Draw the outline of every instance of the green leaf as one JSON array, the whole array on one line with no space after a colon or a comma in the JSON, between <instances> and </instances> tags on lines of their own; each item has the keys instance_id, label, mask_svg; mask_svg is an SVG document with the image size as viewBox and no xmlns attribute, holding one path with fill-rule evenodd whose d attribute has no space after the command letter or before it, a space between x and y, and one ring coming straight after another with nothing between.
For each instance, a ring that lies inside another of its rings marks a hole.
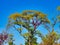
<instances>
[{"instance_id":1,"label":"green leaf","mask_svg":"<svg viewBox=\"0 0 60 45\"><path fill-rule=\"evenodd\" d=\"M21 36L28 37L32 34L28 33L24 33L25 34L21 34L23 35Z\"/></svg>"},{"instance_id":2,"label":"green leaf","mask_svg":"<svg viewBox=\"0 0 60 45\"><path fill-rule=\"evenodd\" d=\"M18 30L22 31L24 29L22 28L18 28Z\"/></svg>"}]
</instances>

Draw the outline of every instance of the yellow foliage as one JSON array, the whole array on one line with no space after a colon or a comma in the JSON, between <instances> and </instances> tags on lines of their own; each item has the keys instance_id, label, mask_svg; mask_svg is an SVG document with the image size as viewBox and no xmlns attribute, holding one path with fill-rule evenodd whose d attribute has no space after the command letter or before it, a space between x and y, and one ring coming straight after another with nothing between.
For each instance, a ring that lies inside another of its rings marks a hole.
<instances>
[{"instance_id":1,"label":"yellow foliage","mask_svg":"<svg viewBox=\"0 0 60 45\"><path fill-rule=\"evenodd\" d=\"M41 18L46 18L47 15L44 14L40 12L36 12L36 16L40 17Z\"/></svg>"},{"instance_id":2,"label":"yellow foliage","mask_svg":"<svg viewBox=\"0 0 60 45\"><path fill-rule=\"evenodd\" d=\"M13 37L13 35L11 34L7 35L10 37Z\"/></svg>"},{"instance_id":3,"label":"yellow foliage","mask_svg":"<svg viewBox=\"0 0 60 45\"><path fill-rule=\"evenodd\" d=\"M21 34L23 35L21 36L28 37L32 34L28 33L24 33L25 34Z\"/></svg>"},{"instance_id":4,"label":"yellow foliage","mask_svg":"<svg viewBox=\"0 0 60 45\"><path fill-rule=\"evenodd\" d=\"M14 19L12 20L16 20L17 17L22 17L22 15L17 13L16 14L12 14L9 18Z\"/></svg>"},{"instance_id":5,"label":"yellow foliage","mask_svg":"<svg viewBox=\"0 0 60 45\"><path fill-rule=\"evenodd\" d=\"M50 20L46 19L46 22L49 23L50 23Z\"/></svg>"},{"instance_id":6,"label":"yellow foliage","mask_svg":"<svg viewBox=\"0 0 60 45\"><path fill-rule=\"evenodd\" d=\"M18 28L19 31L20 29L20 31L24 29L22 28Z\"/></svg>"},{"instance_id":7,"label":"yellow foliage","mask_svg":"<svg viewBox=\"0 0 60 45\"><path fill-rule=\"evenodd\" d=\"M22 12L25 13L29 12L34 13L38 12L39 11L31 10L26 10Z\"/></svg>"},{"instance_id":8,"label":"yellow foliage","mask_svg":"<svg viewBox=\"0 0 60 45\"><path fill-rule=\"evenodd\" d=\"M33 14L31 15L32 14L28 15L30 14L25 15L27 19L29 19L33 16L32 15L35 16L34 14L37 14L35 15L41 18L45 18L46 16L46 15L40 12L32 10L27 10L22 13L33 12Z\"/></svg>"},{"instance_id":9,"label":"yellow foliage","mask_svg":"<svg viewBox=\"0 0 60 45\"><path fill-rule=\"evenodd\" d=\"M18 24L25 24L22 22L18 22Z\"/></svg>"},{"instance_id":10,"label":"yellow foliage","mask_svg":"<svg viewBox=\"0 0 60 45\"><path fill-rule=\"evenodd\" d=\"M60 6L59 7L58 5L57 10L60 10Z\"/></svg>"},{"instance_id":11,"label":"yellow foliage","mask_svg":"<svg viewBox=\"0 0 60 45\"><path fill-rule=\"evenodd\" d=\"M53 31L51 34L52 36L56 36L56 32Z\"/></svg>"},{"instance_id":12,"label":"yellow foliage","mask_svg":"<svg viewBox=\"0 0 60 45\"><path fill-rule=\"evenodd\" d=\"M50 24L50 20L49 20L46 18L42 21Z\"/></svg>"},{"instance_id":13,"label":"yellow foliage","mask_svg":"<svg viewBox=\"0 0 60 45\"><path fill-rule=\"evenodd\" d=\"M9 41L9 45L13 45L13 42Z\"/></svg>"},{"instance_id":14,"label":"yellow foliage","mask_svg":"<svg viewBox=\"0 0 60 45\"><path fill-rule=\"evenodd\" d=\"M16 14L12 14L10 17L11 19L16 20L17 17L20 17L25 19L28 20L32 19L35 15L34 14L36 13L38 17L43 18L47 17L46 16L46 15L37 11L29 10L27 10L22 13L25 13L32 12L32 14L27 14L25 15L17 13Z\"/></svg>"},{"instance_id":15,"label":"yellow foliage","mask_svg":"<svg viewBox=\"0 0 60 45\"><path fill-rule=\"evenodd\" d=\"M47 16L43 14L39 14L40 18L45 18Z\"/></svg>"},{"instance_id":16,"label":"yellow foliage","mask_svg":"<svg viewBox=\"0 0 60 45\"><path fill-rule=\"evenodd\" d=\"M27 15L25 16L24 14L23 18L27 20L34 18L33 17L32 15Z\"/></svg>"},{"instance_id":17,"label":"yellow foliage","mask_svg":"<svg viewBox=\"0 0 60 45\"><path fill-rule=\"evenodd\" d=\"M56 32L52 31L49 35L46 36L48 37L43 38L43 41L44 45L53 45L54 42L56 38L57 40L57 36Z\"/></svg>"},{"instance_id":18,"label":"yellow foliage","mask_svg":"<svg viewBox=\"0 0 60 45\"><path fill-rule=\"evenodd\" d=\"M58 21L60 21L60 15L58 16L57 17Z\"/></svg>"}]
</instances>

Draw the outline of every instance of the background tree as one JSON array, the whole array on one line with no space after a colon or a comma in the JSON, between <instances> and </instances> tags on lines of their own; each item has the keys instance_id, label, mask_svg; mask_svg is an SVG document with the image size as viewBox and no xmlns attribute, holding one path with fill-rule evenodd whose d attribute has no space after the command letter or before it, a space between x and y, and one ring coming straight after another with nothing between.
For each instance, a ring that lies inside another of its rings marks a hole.
<instances>
[{"instance_id":1,"label":"background tree","mask_svg":"<svg viewBox=\"0 0 60 45\"><path fill-rule=\"evenodd\" d=\"M4 31L5 32L0 33L0 45L4 45L4 41L5 43L8 38L8 33Z\"/></svg>"},{"instance_id":2,"label":"background tree","mask_svg":"<svg viewBox=\"0 0 60 45\"><path fill-rule=\"evenodd\" d=\"M42 40L44 44L42 45L52 45L56 43L57 43L57 42L60 38L60 34L59 34L55 31L58 31L53 28L56 28L57 23L59 26L58 26L60 29L60 15L57 15L59 16L56 16L56 19L55 17L51 19L53 20L51 20L49 25L44 24L46 25L44 25L45 27L49 32L47 35L43 36ZM57 9L60 10L60 9L59 5ZM52 29L52 30L51 31L51 29Z\"/></svg>"}]
</instances>

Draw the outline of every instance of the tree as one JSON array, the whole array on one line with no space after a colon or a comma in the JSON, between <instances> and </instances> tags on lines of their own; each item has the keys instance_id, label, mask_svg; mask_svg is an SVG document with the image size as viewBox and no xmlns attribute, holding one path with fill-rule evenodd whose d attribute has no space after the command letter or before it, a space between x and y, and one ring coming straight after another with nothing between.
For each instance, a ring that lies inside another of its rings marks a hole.
<instances>
[{"instance_id":1,"label":"tree","mask_svg":"<svg viewBox=\"0 0 60 45\"><path fill-rule=\"evenodd\" d=\"M26 45L37 45L37 41L36 43L37 38L34 36L39 34L41 38L42 36L42 34L37 30L37 26L38 27L41 25L47 24L50 23L50 22L47 17L48 16L38 11L28 10L26 10L24 11L23 12L19 14L20 13L13 14L9 17L9 21L7 26L8 28L11 27L15 28L21 35L22 36L24 37L26 41L25 44ZM25 30L25 28L27 32L23 34L22 31Z\"/></svg>"},{"instance_id":2,"label":"tree","mask_svg":"<svg viewBox=\"0 0 60 45\"><path fill-rule=\"evenodd\" d=\"M0 33L0 45L4 45L4 43L8 38L8 33L6 32L2 32L4 33Z\"/></svg>"},{"instance_id":3,"label":"tree","mask_svg":"<svg viewBox=\"0 0 60 45\"><path fill-rule=\"evenodd\" d=\"M12 42L14 41L13 36L12 34L9 34L8 43L10 45L16 45Z\"/></svg>"},{"instance_id":4,"label":"tree","mask_svg":"<svg viewBox=\"0 0 60 45\"><path fill-rule=\"evenodd\" d=\"M55 18L56 17L52 18L53 19L49 22L51 23L48 25L45 24L45 28L50 32L44 36L43 36L42 40L44 44L45 45L54 45L52 44L56 43L56 41L60 39L60 34L58 34L54 28L56 28L56 25L59 24L58 28L59 27L60 29L60 15L59 15ZM56 8L59 10L60 7ZM52 22L53 22L53 23L52 24ZM51 29L52 29L52 30L51 31Z\"/></svg>"},{"instance_id":5,"label":"tree","mask_svg":"<svg viewBox=\"0 0 60 45\"><path fill-rule=\"evenodd\" d=\"M59 7L58 5L57 10L60 10L60 6Z\"/></svg>"},{"instance_id":6,"label":"tree","mask_svg":"<svg viewBox=\"0 0 60 45\"><path fill-rule=\"evenodd\" d=\"M45 25L47 24L44 25L47 30L49 33L48 32L45 36L41 36L43 37L41 38L43 43L43 45L52 45L56 43L57 43L57 42L60 38L60 34L58 34L54 28L58 23L59 25L59 20L60 22L59 18L56 17L54 20L54 18L50 21L50 25ZM53 22L54 23L51 22L52 20ZM58 17L59 17L59 16L58 15ZM59 27L59 26L58 25L58 27ZM52 29L52 30L51 31L51 29ZM40 43L40 45L41 45L41 44Z\"/></svg>"}]
</instances>

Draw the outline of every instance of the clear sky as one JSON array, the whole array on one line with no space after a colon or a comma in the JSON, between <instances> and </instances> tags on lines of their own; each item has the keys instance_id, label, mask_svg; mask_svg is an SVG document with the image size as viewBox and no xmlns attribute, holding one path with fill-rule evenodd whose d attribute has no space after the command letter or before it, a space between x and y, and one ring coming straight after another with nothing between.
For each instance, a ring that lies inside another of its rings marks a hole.
<instances>
[{"instance_id":1,"label":"clear sky","mask_svg":"<svg viewBox=\"0 0 60 45\"><path fill-rule=\"evenodd\" d=\"M19 13L23 11L24 10L37 10L48 15L49 18L53 17L57 15L57 9L56 11L57 6L60 6L60 0L0 0L0 33L4 28L5 30L6 24L7 24L9 15L17 12ZM24 43L24 41L22 37L18 34L18 32L13 29L12 32L15 36L14 38L17 40L15 41L16 45L19 45L19 43ZM38 43L40 40L41 39L38 39ZM47 32L43 31L41 31L45 33Z\"/></svg>"}]
</instances>

